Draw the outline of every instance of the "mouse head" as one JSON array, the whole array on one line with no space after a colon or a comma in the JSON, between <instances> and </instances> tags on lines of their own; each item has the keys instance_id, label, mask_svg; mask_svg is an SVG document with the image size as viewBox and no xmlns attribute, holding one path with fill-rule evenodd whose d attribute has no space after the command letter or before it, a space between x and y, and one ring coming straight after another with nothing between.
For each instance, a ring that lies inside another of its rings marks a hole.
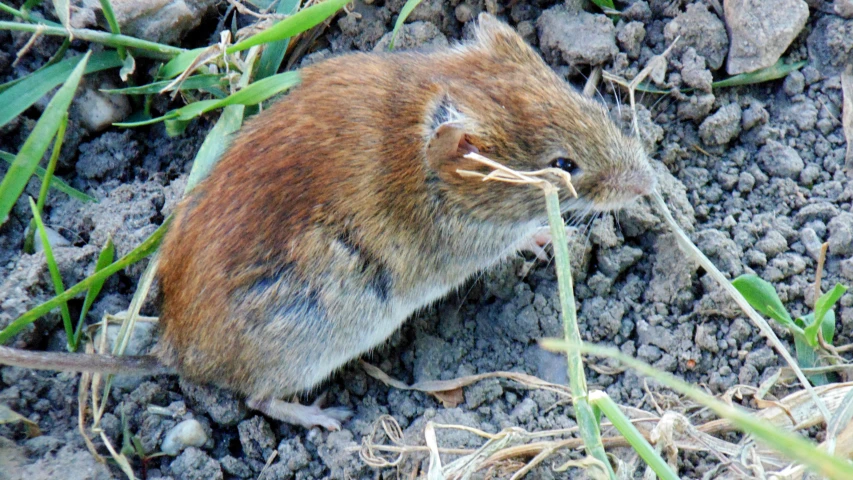
<instances>
[{"instance_id":1,"label":"mouse head","mask_svg":"<svg viewBox=\"0 0 853 480\"><path fill-rule=\"evenodd\" d=\"M589 209L603 211L619 208L638 197L650 193L655 185L654 175L639 140L626 135L615 125L602 105L577 93L551 70L533 49L510 27L487 14L481 14L475 40L459 47L439 60L441 75L435 75L439 91L429 105L424 130L426 138L426 161L429 170L443 181L444 197L456 203L462 209L495 219L523 221L537 215L544 215L544 202L540 188L463 178L455 171L462 169L487 172L482 165L464 158L465 153L476 151L511 168L526 172L554 166L569 172L579 198L571 198L565 188L560 189L563 209Z\"/></svg>"}]
</instances>

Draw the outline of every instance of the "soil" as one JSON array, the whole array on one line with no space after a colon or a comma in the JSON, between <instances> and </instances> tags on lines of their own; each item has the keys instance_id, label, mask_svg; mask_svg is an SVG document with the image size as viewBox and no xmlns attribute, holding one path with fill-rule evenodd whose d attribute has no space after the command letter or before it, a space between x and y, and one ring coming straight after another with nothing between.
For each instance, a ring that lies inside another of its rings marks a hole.
<instances>
[{"instance_id":1,"label":"soil","mask_svg":"<svg viewBox=\"0 0 853 480\"><path fill-rule=\"evenodd\" d=\"M710 89L710 81L723 78L729 38L712 2L616 1L624 15L614 23L592 5L580 16L554 1L426 0L412 14L397 43L398 48L438 48L468 35L477 13L487 8L512 24L569 81L581 87L591 64L603 64L606 71L630 78L681 34L662 88L696 88L690 93L639 96L641 133L676 217L698 245L728 277L752 272L773 283L792 315L806 314L814 302L813 283L821 242L830 242L822 288L853 283L853 186L843 168L846 144L841 124L841 60L853 53L853 21L836 16L830 8L812 8L807 24L784 55L788 62L806 60L806 66L783 79L734 88ZM464 425L494 433L511 426L533 431L574 426L572 407L564 397L495 378L465 388L463 402L450 409L428 394L387 387L353 363L302 401L311 401L323 390L328 405L351 408L356 415L337 432L291 427L255 414L227 393L167 376L120 380L112 392L102 426L113 445L122 446L123 431L137 436L147 454L157 453L168 432L183 420L197 419L204 443L174 455L131 460L137 477L150 479L272 478L392 478L427 466L425 454L410 455L398 468L373 469L360 459L357 449L382 414L394 416L409 444L423 445L426 421ZM582 221L573 243L576 292L583 339L614 347L719 395L738 385L757 385L777 371L782 360L703 271L685 261L674 240L645 200L620 212ZM44 222L67 242L53 248L66 286L92 273L100 249L110 237L122 256L157 229L181 195L192 160L216 115L193 122L184 134L170 139L162 125L136 129L86 130L80 104L75 107L57 176L99 200L86 204L53 190L45 207ZM401 381L439 380L495 371L524 372L555 383L567 383L565 360L538 347L537 339L562 335L553 265L519 256L471 281L467 286L414 318L365 359ZM117 466L95 462L77 429L77 375L0 367L0 402L39 425L43 435L29 439L23 424L0 424L0 478L125 478ZM38 195L39 182L33 180L0 233L0 328L54 294L43 253L22 254L24 230L31 215L25 197ZM340 14L302 62L310 62L348 51L382 49L405 0L356 1L353 15ZM653 411L663 389L630 371L613 374L587 368L589 385L603 390L620 404ZM21 76L40 66L59 47L59 40L42 37L16 67L11 62L28 38L0 31L0 83ZM88 316L90 323L127 308L146 261L111 277ZM13 346L62 351L65 342L59 314L53 311L16 337ZM1 149L16 152L46 104L44 100L0 131ZM719 466L717 457L699 453L679 454L680 477L699 478ZM850 343L853 330L853 294L847 293L837 307L837 345ZM441 430L437 435L440 447L477 448L484 440L469 433ZM627 120L624 91L605 81L599 94L617 117ZM219 37L213 17L183 40L194 46ZM550 468L580 453L560 451L528 478L563 477ZM134 349L144 352L157 335L153 328L141 328ZM157 302L149 301L142 314L157 315ZM81 297L69 303L73 317L82 306ZM773 326L790 347L794 342L784 329ZM169 102L160 98L153 107L162 112ZM86 45L76 41L71 50L84 52ZM155 65L143 60L141 72Z\"/></svg>"}]
</instances>

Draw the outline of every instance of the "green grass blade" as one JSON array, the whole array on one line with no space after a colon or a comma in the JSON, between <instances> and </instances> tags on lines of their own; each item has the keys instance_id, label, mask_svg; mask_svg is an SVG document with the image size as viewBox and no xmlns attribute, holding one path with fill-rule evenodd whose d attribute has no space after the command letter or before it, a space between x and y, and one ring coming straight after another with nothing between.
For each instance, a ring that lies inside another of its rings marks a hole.
<instances>
[{"instance_id":1,"label":"green grass blade","mask_svg":"<svg viewBox=\"0 0 853 480\"><path fill-rule=\"evenodd\" d=\"M50 246L48 236L46 230L35 202L32 198L29 198L30 205L42 244L51 277L57 296L62 295L65 291L61 276ZM60 305L62 318L67 338L67 349L71 351L77 350L73 343L74 335L74 330L71 321L70 313L67 304L64 300Z\"/></svg>"},{"instance_id":2,"label":"green grass blade","mask_svg":"<svg viewBox=\"0 0 853 480\"><path fill-rule=\"evenodd\" d=\"M134 37L87 29L66 29L60 26L48 26L6 21L0 21L0 30L19 31L34 33L39 32L43 35L64 37L68 38L73 35L75 39L106 45L117 48L121 46L136 49L139 56L146 56L156 58L171 58L185 51L184 49L163 44L140 39Z\"/></svg>"},{"instance_id":3,"label":"green grass blade","mask_svg":"<svg viewBox=\"0 0 853 480\"><path fill-rule=\"evenodd\" d=\"M853 465L845 459L829 454L810 441L805 439L795 432L787 431L777 427L764 420L759 420L740 408L725 403L669 373L660 371L641 361L624 354L615 348L586 344L570 344L560 339L546 339L539 342L544 348L554 351L562 351L573 350L597 356L616 359L625 365L677 392L705 406L721 417L729 420L740 430L751 435L764 444L780 453L786 458L804 465L818 474L834 480L848 480L853 478Z\"/></svg>"},{"instance_id":4,"label":"green grass blade","mask_svg":"<svg viewBox=\"0 0 853 480\"><path fill-rule=\"evenodd\" d=\"M93 283L91 287L87 291L81 312L74 334L74 344L79 346L79 340L82 333L82 328L85 323L85 319L91 307L101 290L107 278ZM103 249L100 253L95 266L95 273L99 272L114 262L115 254L115 247L110 236L108 237L107 242Z\"/></svg>"},{"instance_id":5,"label":"green grass blade","mask_svg":"<svg viewBox=\"0 0 853 480\"><path fill-rule=\"evenodd\" d=\"M635 451L657 475L662 480L679 480L678 476L648 442L645 437L641 434L630 420L621 410L617 404L605 393L601 391L592 391L589 396L593 405L599 408L629 443Z\"/></svg>"},{"instance_id":6,"label":"green grass blade","mask_svg":"<svg viewBox=\"0 0 853 480\"><path fill-rule=\"evenodd\" d=\"M612 0L592 0L593 3L600 8L605 11L611 11L615 10L615 6Z\"/></svg>"},{"instance_id":7,"label":"green grass blade","mask_svg":"<svg viewBox=\"0 0 853 480\"><path fill-rule=\"evenodd\" d=\"M63 143L67 127L68 117L67 112L63 117L62 121L57 132L53 149L41 186L36 206L40 215L42 211L48 194L50 185L54 179L53 175ZM34 251L34 220L30 222L30 230L25 238L24 247L24 252L31 253Z\"/></svg>"},{"instance_id":8,"label":"green grass blade","mask_svg":"<svg viewBox=\"0 0 853 480\"><path fill-rule=\"evenodd\" d=\"M390 41L389 40L388 51L393 50L397 36L405 21L411 13L423 0L407 0L407 1L402 8L395 23Z\"/></svg>"},{"instance_id":9,"label":"green grass blade","mask_svg":"<svg viewBox=\"0 0 853 480\"><path fill-rule=\"evenodd\" d=\"M781 58L775 65L752 72L736 75L732 77L712 83L712 88L718 88L756 84L783 78L788 75L791 71L797 70L806 65L807 61L802 61L789 64L785 64Z\"/></svg>"},{"instance_id":10,"label":"green grass blade","mask_svg":"<svg viewBox=\"0 0 853 480\"><path fill-rule=\"evenodd\" d=\"M72 187L60 178L54 176L51 180L50 187L68 195L83 202L92 202L96 203L97 199L86 194ZM13 163L15 156L7 152L0 151L0 158L9 164ZM35 172L38 178L43 182L46 173L45 169L37 165Z\"/></svg>"},{"instance_id":11,"label":"green grass blade","mask_svg":"<svg viewBox=\"0 0 853 480\"><path fill-rule=\"evenodd\" d=\"M207 176L215 164L224 152L231 134L238 130L242 124L245 107L241 105L233 105L225 107L217 122L207 135L196 156L189 174L185 192L190 191L196 184Z\"/></svg>"},{"instance_id":12,"label":"green grass blade","mask_svg":"<svg viewBox=\"0 0 853 480\"><path fill-rule=\"evenodd\" d=\"M292 71L275 75L253 83L233 94L223 99L215 99L198 101L169 112L165 115L152 119L130 123L115 123L114 126L127 127L133 127L147 125L167 120L176 120L179 124L176 128L180 126L180 122L185 122L210 111L230 105L255 105L298 84L300 80L300 75L298 71Z\"/></svg>"},{"instance_id":13,"label":"green grass blade","mask_svg":"<svg viewBox=\"0 0 853 480\"><path fill-rule=\"evenodd\" d=\"M820 324L827 312L831 311L836 302L840 299L847 290L847 288L842 285L837 283L833 288L833 289L825 293L819 297L815 304L815 308L814 308L816 323Z\"/></svg>"},{"instance_id":14,"label":"green grass blade","mask_svg":"<svg viewBox=\"0 0 853 480\"><path fill-rule=\"evenodd\" d=\"M285 39L269 43L265 46L258 64L258 68L255 74L255 81L274 75L280 67L289 45L290 39ZM276 9L276 13L286 15L292 15L297 12L300 2L299 0L280 0Z\"/></svg>"},{"instance_id":15,"label":"green grass blade","mask_svg":"<svg viewBox=\"0 0 853 480\"><path fill-rule=\"evenodd\" d=\"M59 62L55 65L34 73L28 77L26 81L17 84L0 93L0 127L8 123L56 87L65 81L80 62L80 57L74 57ZM121 60L114 51L93 53L85 66L85 74L91 73L121 66Z\"/></svg>"},{"instance_id":16,"label":"green grass blade","mask_svg":"<svg viewBox=\"0 0 853 480\"><path fill-rule=\"evenodd\" d=\"M179 86L179 90L183 91L188 90L206 90L215 87L223 87L227 85L222 74L202 74L192 76L183 81ZM172 83L172 81L164 80L140 86L114 89L101 89L102 92L111 94L138 95L159 94L162 89Z\"/></svg>"},{"instance_id":17,"label":"green grass blade","mask_svg":"<svg viewBox=\"0 0 853 480\"><path fill-rule=\"evenodd\" d=\"M106 278L152 254L157 249L172 217L168 217L157 230L136 248L117 261L90 276L68 289L64 293L53 298L28 311L12 322L4 329L0 331L0 345L7 343L10 339L28 325L58 306L90 288L98 282L103 282Z\"/></svg>"},{"instance_id":18,"label":"green grass blade","mask_svg":"<svg viewBox=\"0 0 853 480\"><path fill-rule=\"evenodd\" d=\"M238 43L227 48L226 52L230 54L248 49L253 46L286 39L310 29L337 13L349 0L327 0L302 10L297 13L277 23L271 27Z\"/></svg>"},{"instance_id":19,"label":"green grass blade","mask_svg":"<svg viewBox=\"0 0 853 480\"><path fill-rule=\"evenodd\" d=\"M755 275L749 274L745 274L734 279L731 283L755 309L779 322L789 328L793 327L797 328L794 324L793 320L783 305L774 287L769 283Z\"/></svg>"},{"instance_id":20,"label":"green grass blade","mask_svg":"<svg viewBox=\"0 0 853 480\"><path fill-rule=\"evenodd\" d=\"M70 28L69 22L70 20L70 4L69 0L53 0L53 4L56 15L60 22L66 29Z\"/></svg>"},{"instance_id":21,"label":"green grass blade","mask_svg":"<svg viewBox=\"0 0 853 480\"><path fill-rule=\"evenodd\" d=\"M170 79L176 77L182 73L193 64L197 57L205 51L208 47L201 47L182 52L161 67L157 76L164 79Z\"/></svg>"},{"instance_id":22,"label":"green grass blade","mask_svg":"<svg viewBox=\"0 0 853 480\"><path fill-rule=\"evenodd\" d=\"M121 34L120 28L109 0L100 0L102 11L112 33L117 34ZM120 58L125 59L127 54L126 50L124 46L118 46L117 49Z\"/></svg>"},{"instance_id":23,"label":"green grass blade","mask_svg":"<svg viewBox=\"0 0 853 480\"><path fill-rule=\"evenodd\" d=\"M66 114L84 72L92 52L88 52L79 62L63 85L56 93L47 106L10 167L0 184L0 226L4 223L18 198L24 190L36 167L41 160L49 145L49 139L53 138L59 128L63 118Z\"/></svg>"},{"instance_id":24,"label":"green grass blade","mask_svg":"<svg viewBox=\"0 0 853 480\"><path fill-rule=\"evenodd\" d=\"M553 245L555 266L557 272L561 317L563 323L565 340L573 344L582 342L577 322L577 315L573 289L570 260L564 222L561 215L560 203L557 187L544 189L547 216ZM587 384L582 360L579 352L567 352L567 359L569 379L576 419L587 455L595 458L602 463L610 480L616 477L603 446L600 434L599 420L589 403Z\"/></svg>"}]
</instances>

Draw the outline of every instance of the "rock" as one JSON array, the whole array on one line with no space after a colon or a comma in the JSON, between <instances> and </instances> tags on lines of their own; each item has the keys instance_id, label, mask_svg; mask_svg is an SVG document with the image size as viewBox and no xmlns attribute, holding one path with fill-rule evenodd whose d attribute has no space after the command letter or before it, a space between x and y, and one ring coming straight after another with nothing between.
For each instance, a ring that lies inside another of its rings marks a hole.
<instances>
[{"instance_id":1,"label":"rock","mask_svg":"<svg viewBox=\"0 0 853 480\"><path fill-rule=\"evenodd\" d=\"M702 141L708 145L725 145L740 133L742 116L742 111L740 107L737 103L731 103L722 107L712 115L704 120L699 128L699 134Z\"/></svg>"},{"instance_id":2,"label":"rock","mask_svg":"<svg viewBox=\"0 0 853 480\"><path fill-rule=\"evenodd\" d=\"M763 239L755 243L755 248L765 254L767 258L771 258L787 250L788 246L786 239L782 234L775 230L770 230Z\"/></svg>"},{"instance_id":3,"label":"rock","mask_svg":"<svg viewBox=\"0 0 853 480\"><path fill-rule=\"evenodd\" d=\"M840 16L844 18L853 18L853 0L835 0L833 8L836 13Z\"/></svg>"},{"instance_id":4,"label":"rock","mask_svg":"<svg viewBox=\"0 0 853 480\"><path fill-rule=\"evenodd\" d=\"M189 447L171 463L169 469L172 475L178 480L222 480L224 477L220 464L201 450L195 447Z\"/></svg>"},{"instance_id":5,"label":"rock","mask_svg":"<svg viewBox=\"0 0 853 480\"><path fill-rule=\"evenodd\" d=\"M398 33L394 45L394 50L403 50L416 49L427 50L445 47L449 45L447 38L441 32L435 24L429 22L418 21L410 23L404 24ZM376 52L386 51L390 43L392 32L387 32L377 43L373 50Z\"/></svg>"},{"instance_id":6,"label":"rock","mask_svg":"<svg viewBox=\"0 0 853 480\"><path fill-rule=\"evenodd\" d=\"M773 140L769 140L758 153L757 160L765 172L772 176L776 177L796 179L799 174L804 168L804 162L797 152L792 148Z\"/></svg>"},{"instance_id":7,"label":"rock","mask_svg":"<svg viewBox=\"0 0 853 480\"><path fill-rule=\"evenodd\" d=\"M64 247L71 246L71 243L60 234L50 227L45 226L45 231L51 248ZM34 252L37 253L44 251L44 247L41 236L37 230L33 237L33 244Z\"/></svg>"},{"instance_id":8,"label":"rock","mask_svg":"<svg viewBox=\"0 0 853 480\"><path fill-rule=\"evenodd\" d=\"M238 400L232 392L214 387L197 385L181 378L179 384L182 392L195 408L205 413L216 423L223 426L231 426L236 424L245 417L247 412L244 404Z\"/></svg>"},{"instance_id":9,"label":"rock","mask_svg":"<svg viewBox=\"0 0 853 480\"><path fill-rule=\"evenodd\" d=\"M246 456L257 460L266 461L276 449L276 440L271 428L264 418L260 416L255 416L247 420L242 421L238 425L239 436L243 451Z\"/></svg>"},{"instance_id":10,"label":"rock","mask_svg":"<svg viewBox=\"0 0 853 480\"><path fill-rule=\"evenodd\" d=\"M742 127L744 130L748 130L759 124L766 124L769 120L769 114L762 104L759 102L755 101L750 103L749 107L743 111L742 122Z\"/></svg>"},{"instance_id":11,"label":"rock","mask_svg":"<svg viewBox=\"0 0 853 480\"><path fill-rule=\"evenodd\" d=\"M617 39L622 50L625 51L629 58L636 59L639 57L643 41L647 33L642 22L632 21L617 28Z\"/></svg>"},{"instance_id":12,"label":"rock","mask_svg":"<svg viewBox=\"0 0 853 480\"><path fill-rule=\"evenodd\" d=\"M712 89L713 76L710 71L705 68L705 59L701 56L697 54L694 48L691 47L686 49L681 58L682 67L681 69L682 81L686 85L702 92L711 93Z\"/></svg>"},{"instance_id":13,"label":"rock","mask_svg":"<svg viewBox=\"0 0 853 480\"><path fill-rule=\"evenodd\" d=\"M582 65L601 65L613 59L619 53L616 43L616 31L612 21L604 15L570 11L563 5L559 5L543 12L537 21L537 26L541 50L545 59L552 63L561 60L571 66Z\"/></svg>"},{"instance_id":14,"label":"rock","mask_svg":"<svg viewBox=\"0 0 853 480\"><path fill-rule=\"evenodd\" d=\"M81 145L79 149L80 155L76 165L77 173L82 177L88 179L120 179L131 164L139 155L139 143L132 138L132 133L129 129L119 132L111 131L99 136L92 141Z\"/></svg>"},{"instance_id":15,"label":"rock","mask_svg":"<svg viewBox=\"0 0 853 480\"><path fill-rule=\"evenodd\" d=\"M188 419L179 423L167 433L161 445L161 451L171 456L175 456L188 447L201 447L207 442L208 437L202 425L196 419Z\"/></svg>"},{"instance_id":16,"label":"rock","mask_svg":"<svg viewBox=\"0 0 853 480\"><path fill-rule=\"evenodd\" d=\"M809 15L809 8L804 0L775 0L771 2L759 0L724 0L725 19L731 41L726 72L732 75L753 71L774 65L804 27Z\"/></svg>"},{"instance_id":17,"label":"rock","mask_svg":"<svg viewBox=\"0 0 853 480\"><path fill-rule=\"evenodd\" d=\"M677 52L681 52L692 46L699 55L703 56L711 69L715 70L721 67L729 46L729 41L724 24L718 17L709 11L704 3L694 3L689 5L684 13L680 14L665 26L664 32L667 45L671 44L679 36L681 37L674 49Z\"/></svg>"},{"instance_id":18,"label":"rock","mask_svg":"<svg viewBox=\"0 0 853 480\"><path fill-rule=\"evenodd\" d=\"M783 86L785 93L791 96L803 93L805 86L805 78L803 74L798 71L791 71L784 80Z\"/></svg>"},{"instance_id":19,"label":"rock","mask_svg":"<svg viewBox=\"0 0 853 480\"><path fill-rule=\"evenodd\" d=\"M845 256L853 255L853 214L844 212L838 215L829 222L828 227L830 233L828 241L829 243L829 252L834 255Z\"/></svg>"},{"instance_id":20,"label":"rock","mask_svg":"<svg viewBox=\"0 0 853 480\"><path fill-rule=\"evenodd\" d=\"M120 28L123 34L156 42L177 45L187 32L195 28L200 24L204 16L213 11L218 3L218 0L111 0L111 5ZM79 12L74 12L75 16L80 15L89 18L88 10L96 13L97 18L103 19L100 0L78 0L73 3L81 7ZM107 21L103 20L101 26L108 29Z\"/></svg>"},{"instance_id":21,"label":"rock","mask_svg":"<svg viewBox=\"0 0 853 480\"><path fill-rule=\"evenodd\" d=\"M827 15L817 21L807 39L808 57L811 65L825 77L839 75L847 64L853 63L853 19L847 20L831 15Z\"/></svg>"},{"instance_id":22,"label":"rock","mask_svg":"<svg viewBox=\"0 0 853 480\"><path fill-rule=\"evenodd\" d=\"M113 82L92 80L87 78L74 100L72 113L88 132L93 133L101 131L122 120L131 113L131 106L127 96L116 94L107 94L100 90L116 88Z\"/></svg>"}]
</instances>

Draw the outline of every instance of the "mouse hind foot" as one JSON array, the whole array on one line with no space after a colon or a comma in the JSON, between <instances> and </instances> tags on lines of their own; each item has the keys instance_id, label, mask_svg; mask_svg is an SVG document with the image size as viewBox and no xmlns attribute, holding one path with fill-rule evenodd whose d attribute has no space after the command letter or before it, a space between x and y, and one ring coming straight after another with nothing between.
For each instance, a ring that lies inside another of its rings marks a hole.
<instances>
[{"instance_id":1,"label":"mouse hind foot","mask_svg":"<svg viewBox=\"0 0 853 480\"><path fill-rule=\"evenodd\" d=\"M315 426L319 426L331 431L341 430L341 423L352 416L352 411L343 407L324 408L320 406L324 396L322 396L310 406L276 399L264 398L249 398L246 403L249 408L260 412L270 417L289 424L296 425L309 429Z\"/></svg>"}]
</instances>

